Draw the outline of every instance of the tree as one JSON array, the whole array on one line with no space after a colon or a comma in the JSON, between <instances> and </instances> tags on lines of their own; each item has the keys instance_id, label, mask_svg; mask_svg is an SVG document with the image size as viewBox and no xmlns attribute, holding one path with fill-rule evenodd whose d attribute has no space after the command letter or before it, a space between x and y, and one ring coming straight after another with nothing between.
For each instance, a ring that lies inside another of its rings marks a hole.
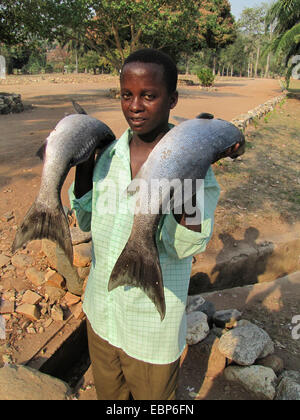
<instances>
[{"instance_id":1,"label":"tree","mask_svg":"<svg viewBox=\"0 0 300 420\"><path fill-rule=\"evenodd\" d=\"M261 38L265 31L265 12L264 7L258 7L254 8L245 8L242 13L241 17L238 23L240 28L244 34L248 37L249 41L248 49L249 59L249 66L248 73L251 77L253 73L253 63L254 65L254 76L257 77L258 71L258 66L260 57L261 49ZM254 55L255 57L255 64L254 61Z\"/></svg>"},{"instance_id":2,"label":"tree","mask_svg":"<svg viewBox=\"0 0 300 420\"><path fill-rule=\"evenodd\" d=\"M267 18L267 22L269 26L273 24L274 26L274 33L276 37L272 46L278 58L283 57L286 63L287 64L291 57L299 52L300 48L300 0L277 0L270 9Z\"/></svg>"},{"instance_id":3,"label":"tree","mask_svg":"<svg viewBox=\"0 0 300 420\"><path fill-rule=\"evenodd\" d=\"M95 51L113 65L116 69L120 69L126 56L142 46L152 47L161 49L176 57L183 51L188 53L208 45L217 48L231 42L235 35L234 20L231 15L228 0L125 0L46 0L47 9L40 10L51 38L58 38L61 42L72 39L76 40L83 39L88 48ZM39 25L31 30L41 31Z\"/></svg>"}]
</instances>

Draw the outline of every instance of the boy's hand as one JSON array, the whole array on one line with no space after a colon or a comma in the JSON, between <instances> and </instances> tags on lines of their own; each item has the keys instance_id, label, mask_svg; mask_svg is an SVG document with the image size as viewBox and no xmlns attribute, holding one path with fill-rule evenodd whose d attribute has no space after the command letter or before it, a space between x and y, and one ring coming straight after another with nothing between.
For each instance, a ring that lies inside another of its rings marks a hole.
<instances>
[{"instance_id":1,"label":"boy's hand","mask_svg":"<svg viewBox=\"0 0 300 420\"><path fill-rule=\"evenodd\" d=\"M95 152L93 152L89 159L86 161L76 166L75 182L74 187L74 194L77 199L81 198L84 195L93 188L93 182L92 184L94 166L95 162Z\"/></svg>"}]
</instances>

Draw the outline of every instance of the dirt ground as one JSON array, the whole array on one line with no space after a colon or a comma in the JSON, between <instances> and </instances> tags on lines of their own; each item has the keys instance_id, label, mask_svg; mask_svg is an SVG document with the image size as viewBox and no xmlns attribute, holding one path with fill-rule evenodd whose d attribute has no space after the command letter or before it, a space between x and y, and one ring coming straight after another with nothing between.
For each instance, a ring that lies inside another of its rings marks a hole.
<instances>
[{"instance_id":1,"label":"dirt ground","mask_svg":"<svg viewBox=\"0 0 300 420\"><path fill-rule=\"evenodd\" d=\"M276 111L254 125L247 133L247 152L241 159L234 162L224 161L214 168L222 190L220 202L216 213L215 230L208 249L222 251L225 247L224 237L232 244L241 240L253 240L245 234L249 228L255 229L258 242L275 231L281 233L299 230L300 183L299 172L300 155L299 120L300 102L296 99L291 99L277 107ZM68 75L45 75L41 76L10 76L4 81L0 81L0 90L6 92L21 93L24 104L34 106L20 114L0 115L0 253L10 256L10 248L16 229L38 192L42 165L35 153L49 133L60 119L73 111L70 100L75 99L91 115L102 120L112 128L118 138L126 128L126 123L121 113L119 100L108 97L108 89L118 87L118 79L112 76ZM178 123L177 117L192 118L201 112L209 112L220 118L230 120L280 94L281 90L277 80L225 78L216 82L216 90L209 92L200 90L199 86L179 86L180 101L171 114L171 122ZM299 293L293 293L293 283L285 291L285 300L278 296L269 299L269 310L264 310L263 301L252 300L252 304L247 306L246 316L248 320L255 319L268 329L269 324L271 338L278 340L284 348L277 348L289 369L300 370L299 361L294 352L299 352L300 341L291 340L290 332L282 334L282 325L289 325L294 314L300 314ZM252 399L248 395L221 382L218 386L209 387L210 391L199 394L201 399ZM245 305L245 294L235 293L232 301L232 294L224 292L221 301L216 302L217 309L225 309L233 306L239 310ZM180 397L190 399L199 391L199 376L201 372L187 365L184 372L188 373L190 386ZM22 274L0 279L0 283L6 288L13 287L19 290L31 287ZM63 187L62 198L65 205L69 205L66 192L75 176L72 169ZM95 397L93 387L90 394L83 391L89 383L88 375L80 395L81 400ZM31 253L38 255L39 248L36 244L29 249ZM5 215L12 213L14 217L7 221ZM285 303L278 306L279 301Z\"/></svg>"}]
</instances>

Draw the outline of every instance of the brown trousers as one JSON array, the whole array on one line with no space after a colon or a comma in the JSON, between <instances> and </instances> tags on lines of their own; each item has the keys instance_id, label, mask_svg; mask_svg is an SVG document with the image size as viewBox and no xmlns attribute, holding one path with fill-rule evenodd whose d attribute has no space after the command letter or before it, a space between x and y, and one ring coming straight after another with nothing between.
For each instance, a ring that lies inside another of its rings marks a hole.
<instances>
[{"instance_id":1,"label":"brown trousers","mask_svg":"<svg viewBox=\"0 0 300 420\"><path fill-rule=\"evenodd\" d=\"M174 400L176 390L179 371L179 363L180 359L173 363L165 365L160 365L152 364L137 360L129 356L122 350L113 346L98 336L93 330L89 322L87 320L88 342L93 374L98 400L105 400Z\"/></svg>"}]
</instances>

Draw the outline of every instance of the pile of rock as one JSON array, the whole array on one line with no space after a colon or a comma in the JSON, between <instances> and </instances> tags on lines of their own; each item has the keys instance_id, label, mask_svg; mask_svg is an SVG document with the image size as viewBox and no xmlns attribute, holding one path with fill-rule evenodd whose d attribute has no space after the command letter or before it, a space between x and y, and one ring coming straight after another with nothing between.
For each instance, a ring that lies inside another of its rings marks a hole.
<instances>
[{"instance_id":1,"label":"pile of rock","mask_svg":"<svg viewBox=\"0 0 300 420\"><path fill-rule=\"evenodd\" d=\"M72 265L61 250L54 243L47 240L42 240L42 249L40 253L45 263L43 268L36 264L35 258L27 253L27 250L21 250L13 256L4 253L0 253L0 275L6 276L13 272L26 277L26 281L31 283L31 287L24 289L0 286L0 340L6 340L5 346L20 341L28 334L36 334L43 333L54 322L63 322L71 316L78 320L83 319L84 315L82 308L83 295L90 268L92 256L91 234L82 232L77 226L70 226L74 253L74 265ZM12 362L10 352L5 349L1 349L2 344L0 342L0 362Z\"/></svg>"},{"instance_id":2,"label":"pile of rock","mask_svg":"<svg viewBox=\"0 0 300 420\"><path fill-rule=\"evenodd\" d=\"M271 112L272 112L277 104L282 102L286 97L286 94L282 94L279 96L275 97L260 105L255 108L247 113L248 114L243 114L233 119L231 122L239 128L243 130L245 130L249 125L251 123L255 122L255 120L262 118L262 117Z\"/></svg>"},{"instance_id":3,"label":"pile of rock","mask_svg":"<svg viewBox=\"0 0 300 420\"><path fill-rule=\"evenodd\" d=\"M247 391L259 399L270 400L300 400L300 372L294 371L285 371L283 360L274 354L275 349L274 344L267 332L253 323L242 318L242 313L235 309L216 311L212 303L204 300L201 295L188 297L188 304L186 309L188 326L187 345L195 345L205 340L210 333L218 337L218 351L224 359L221 372L226 380L239 384Z\"/></svg>"},{"instance_id":4,"label":"pile of rock","mask_svg":"<svg viewBox=\"0 0 300 420\"><path fill-rule=\"evenodd\" d=\"M0 92L0 114L19 113L24 111L24 106L21 99L21 95L20 94Z\"/></svg>"}]
</instances>

